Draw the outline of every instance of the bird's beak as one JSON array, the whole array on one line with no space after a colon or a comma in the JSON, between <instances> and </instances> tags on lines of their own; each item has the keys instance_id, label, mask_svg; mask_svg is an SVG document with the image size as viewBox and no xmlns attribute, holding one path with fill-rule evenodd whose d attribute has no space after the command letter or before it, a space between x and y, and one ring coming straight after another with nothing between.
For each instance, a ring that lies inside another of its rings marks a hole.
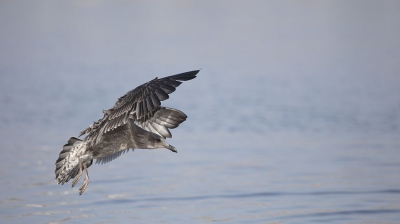
<instances>
[{"instance_id":1,"label":"bird's beak","mask_svg":"<svg viewBox=\"0 0 400 224\"><path fill-rule=\"evenodd\" d=\"M173 152L177 153L177 151L175 147L171 145L169 145L165 147Z\"/></svg>"}]
</instances>

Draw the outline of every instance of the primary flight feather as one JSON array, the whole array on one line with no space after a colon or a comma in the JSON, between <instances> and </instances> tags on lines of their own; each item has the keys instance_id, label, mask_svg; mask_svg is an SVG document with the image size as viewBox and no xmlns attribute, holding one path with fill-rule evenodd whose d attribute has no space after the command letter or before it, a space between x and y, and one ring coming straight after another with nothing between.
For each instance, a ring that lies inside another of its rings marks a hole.
<instances>
[{"instance_id":1,"label":"primary flight feather","mask_svg":"<svg viewBox=\"0 0 400 224\"><path fill-rule=\"evenodd\" d=\"M159 79L156 78L131 90L119 99L111 109L103 111L104 115L103 117L81 132L79 136L86 135L83 140L74 137L70 138L68 142L63 148L55 164L56 168L55 172L57 184L64 184L73 178L72 187L76 185L85 172L85 180L79 191L80 196L85 190L89 182L88 167L92 165L94 159L99 163L106 163L116 158L130 149L144 149L167 148L174 152L177 152L174 146L167 143L165 139L173 137L169 130L178 127L187 117L183 112L176 109L161 106L161 101L168 99L170 94L175 91L182 81L187 81L195 78L199 70L195 70Z\"/></svg>"}]
</instances>

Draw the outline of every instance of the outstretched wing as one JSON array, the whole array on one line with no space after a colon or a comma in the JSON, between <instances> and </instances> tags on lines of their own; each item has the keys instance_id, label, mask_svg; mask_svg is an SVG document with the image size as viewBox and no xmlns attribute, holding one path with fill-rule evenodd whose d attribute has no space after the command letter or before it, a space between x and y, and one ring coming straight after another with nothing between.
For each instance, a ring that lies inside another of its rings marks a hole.
<instances>
[{"instance_id":1,"label":"outstretched wing","mask_svg":"<svg viewBox=\"0 0 400 224\"><path fill-rule=\"evenodd\" d=\"M150 132L157 134L166 138L171 138L172 134L170 133L169 128L172 129L178 127L180 123L186 120L187 116L183 112L173 108L161 107L156 111L154 112L152 116L147 119L138 120L134 120L134 123L140 127Z\"/></svg>"},{"instance_id":2,"label":"outstretched wing","mask_svg":"<svg viewBox=\"0 0 400 224\"><path fill-rule=\"evenodd\" d=\"M199 70L195 70L159 79L156 78L130 91L120 98L111 109L103 111L104 113L104 117L80 133L80 135L88 135L87 137L96 143L96 142L100 141L102 134L106 133L122 125L126 124L130 116L132 117L136 124L147 130L150 128L145 128L156 113L156 115L165 114L161 117L165 117L168 111L160 107L162 101L168 99L170 93L174 92L176 88L184 81L187 81L195 78ZM184 115L184 119L181 117L178 124L171 124L171 128L178 125L186 119L186 115L179 111ZM170 133L166 135L154 132L165 137L170 137ZM178 116L178 113L173 113L177 116ZM158 124L157 122L150 122Z\"/></svg>"}]
</instances>

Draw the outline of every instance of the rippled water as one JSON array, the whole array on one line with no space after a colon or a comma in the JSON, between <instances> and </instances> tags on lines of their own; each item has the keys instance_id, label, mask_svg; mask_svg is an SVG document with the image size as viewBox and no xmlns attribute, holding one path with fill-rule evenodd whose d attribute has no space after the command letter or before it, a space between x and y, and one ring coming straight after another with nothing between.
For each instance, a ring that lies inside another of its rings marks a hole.
<instances>
[{"instance_id":1,"label":"rippled water","mask_svg":"<svg viewBox=\"0 0 400 224\"><path fill-rule=\"evenodd\" d=\"M143 3L131 2L106 3L89 1L70 3L40 2L34 3L13 1L0 3L1 46L0 77L0 217L1 223L193 223L216 222L241 223L400 223L400 74L400 33L397 27L400 4L387 1L375 2L307 1L285 2L196 2ZM101 110L110 108L118 97L133 88L151 79L199 68L203 68L196 79L183 83L164 105L180 109L188 115L188 120L172 132L174 138L167 140L178 149L177 155L166 149L132 151L105 165L93 165L89 170L91 181L85 193L79 197L77 187L56 184L54 180L54 163L67 140L102 116Z\"/></svg>"}]
</instances>

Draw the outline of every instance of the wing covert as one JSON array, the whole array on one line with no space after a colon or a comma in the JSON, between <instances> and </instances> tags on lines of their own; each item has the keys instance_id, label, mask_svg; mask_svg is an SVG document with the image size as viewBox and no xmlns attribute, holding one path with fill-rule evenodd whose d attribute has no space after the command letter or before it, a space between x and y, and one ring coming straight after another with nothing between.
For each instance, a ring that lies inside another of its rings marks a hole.
<instances>
[{"instance_id":1,"label":"wing covert","mask_svg":"<svg viewBox=\"0 0 400 224\"><path fill-rule=\"evenodd\" d=\"M80 135L88 134L87 138L91 138L94 142L98 142L101 138L101 135L110 131L122 125L126 124L131 115L135 122L142 127L148 120L152 119L155 113L160 110L161 101L163 101L169 98L169 94L173 93L176 89L183 81L187 81L195 78L199 70L195 70L162 78L160 79L156 78L133 89L120 98L111 109L103 111L104 117L80 133ZM158 122L149 122L153 125L146 126L145 130L154 129L156 134L160 134L165 137L170 137L171 135L168 130L164 125L158 126ZM181 124L187 116L180 112L186 117L183 119L178 119Z\"/></svg>"}]
</instances>

